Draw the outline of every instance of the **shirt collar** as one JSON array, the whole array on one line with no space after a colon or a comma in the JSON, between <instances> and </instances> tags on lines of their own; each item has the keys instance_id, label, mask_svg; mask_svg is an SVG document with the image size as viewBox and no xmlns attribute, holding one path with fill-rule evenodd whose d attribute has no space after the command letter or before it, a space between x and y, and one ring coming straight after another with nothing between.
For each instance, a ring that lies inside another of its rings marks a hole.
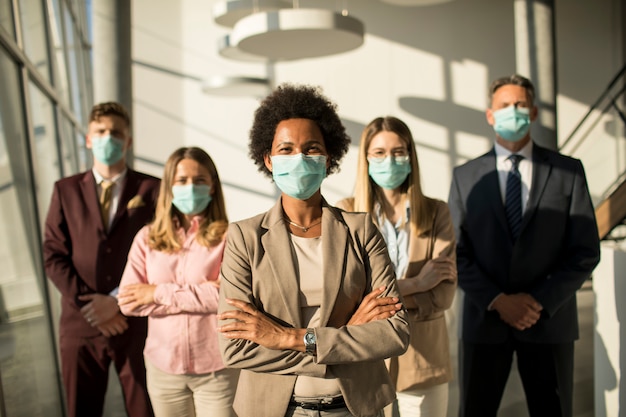
<instances>
[{"instance_id":1,"label":"shirt collar","mask_svg":"<svg viewBox=\"0 0 626 417\"><path fill-rule=\"evenodd\" d=\"M374 208L373 206L374 214L380 226L386 220L382 214L382 207L380 203L378 202L374 202ZM410 216L410 203L408 197L406 200L406 222L407 226L409 224ZM392 225L395 227L398 225Z\"/></svg>"},{"instance_id":2,"label":"shirt collar","mask_svg":"<svg viewBox=\"0 0 626 417\"><path fill-rule=\"evenodd\" d=\"M124 179L127 173L128 169L124 167L124 170L119 174L109 179L108 180L118 184ZM95 168L92 168L92 172L96 181L96 184L100 185L105 179Z\"/></svg>"},{"instance_id":3,"label":"shirt collar","mask_svg":"<svg viewBox=\"0 0 626 417\"><path fill-rule=\"evenodd\" d=\"M498 143L496 141L495 145L495 149L496 157L499 163L500 162L505 160L513 153ZM515 153L522 156L527 160L532 160L533 141L531 140L519 151Z\"/></svg>"}]
</instances>

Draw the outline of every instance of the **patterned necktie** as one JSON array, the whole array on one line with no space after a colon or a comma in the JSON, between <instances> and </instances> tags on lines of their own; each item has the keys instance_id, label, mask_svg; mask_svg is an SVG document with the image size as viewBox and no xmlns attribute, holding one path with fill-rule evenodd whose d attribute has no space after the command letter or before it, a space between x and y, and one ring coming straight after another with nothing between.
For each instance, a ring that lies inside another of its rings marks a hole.
<instances>
[{"instance_id":1,"label":"patterned necktie","mask_svg":"<svg viewBox=\"0 0 626 417\"><path fill-rule=\"evenodd\" d=\"M519 163L524 157L520 155L512 154L509 158L512 164L511 170L509 171L506 184L505 205L505 211L513 239L516 240L519 235L522 223L522 210L521 187L521 175L518 168L519 167Z\"/></svg>"},{"instance_id":2,"label":"patterned necktie","mask_svg":"<svg viewBox=\"0 0 626 417\"><path fill-rule=\"evenodd\" d=\"M109 215L112 198L113 190L115 183L104 179L101 183L101 190L99 202L100 202L100 208L105 230L108 230Z\"/></svg>"}]
</instances>

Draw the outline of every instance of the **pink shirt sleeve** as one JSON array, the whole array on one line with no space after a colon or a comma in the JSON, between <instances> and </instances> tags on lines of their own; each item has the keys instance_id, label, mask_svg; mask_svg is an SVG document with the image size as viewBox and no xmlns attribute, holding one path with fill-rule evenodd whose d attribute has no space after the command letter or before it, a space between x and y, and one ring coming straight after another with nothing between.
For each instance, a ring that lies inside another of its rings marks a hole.
<instances>
[{"instance_id":1,"label":"pink shirt sleeve","mask_svg":"<svg viewBox=\"0 0 626 417\"><path fill-rule=\"evenodd\" d=\"M182 250L176 253L168 253L151 250L147 243L148 227L144 227L137 235L130 250L126 267L121 281L120 286L141 283L155 285L154 302L131 311L122 306L121 310L123 314L135 316L161 316L186 313L193 313L216 314L219 296L218 276L225 245L225 241L211 248L200 245L195 239L195 234L187 239Z\"/></svg>"}]
</instances>

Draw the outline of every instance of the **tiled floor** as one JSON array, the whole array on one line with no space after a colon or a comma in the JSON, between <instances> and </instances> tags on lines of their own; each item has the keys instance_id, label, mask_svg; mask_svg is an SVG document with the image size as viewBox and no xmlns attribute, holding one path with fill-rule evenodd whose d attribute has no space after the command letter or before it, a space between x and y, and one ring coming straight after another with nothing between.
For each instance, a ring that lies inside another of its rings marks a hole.
<instances>
[{"instance_id":1,"label":"tiled floor","mask_svg":"<svg viewBox=\"0 0 626 417\"><path fill-rule=\"evenodd\" d=\"M44 319L40 317L9 325L5 324L0 325L0 365L4 398L1 405L6 408L6 417L55 417L60 415L54 404L58 400L56 387L50 383L54 378L51 359L40 334L45 334ZM593 369L593 293L589 284L578 293L581 339L576 343L574 409L574 417L590 417L594 416ZM511 375L501 406L500 417L528 417L519 376L515 370ZM106 404L105 417L125 417L122 397L116 374L112 370ZM458 384L454 380L450 386L449 417L455 417L457 413L458 395ZM451 313L450 328L454 364L456 369L456 323ZM34 358L41 363L34 362L29 358ZM0 417L4 415L0 407Z\"/></svg>"}]
</instances>

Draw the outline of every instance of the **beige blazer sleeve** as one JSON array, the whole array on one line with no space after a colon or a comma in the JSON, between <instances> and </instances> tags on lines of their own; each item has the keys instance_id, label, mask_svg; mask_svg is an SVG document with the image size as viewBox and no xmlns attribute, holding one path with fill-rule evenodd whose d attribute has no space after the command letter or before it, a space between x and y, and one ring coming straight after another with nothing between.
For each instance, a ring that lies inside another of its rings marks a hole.
<instances>
[{"instance_id":1,"label":"beige blazer sleeve","mask_svg":"<svg viewBox=\"0 0 626 417\"><path fill-rule=\"evenodd\" d=\"M445 202L437 200L432 230L423 236L411 238L409 250L410 263L405 278L410 282L416 279L427 261L433 258L444 256L456 261L456 243L450 212ZM417 308L419 317L427 317L435 313L447 310L451 307L456 292L457 282L445 280L430 290L423 292L411 292L410 286L405 288L403 295L407 308ZM456 262L454 264L456 269Z\"/></svg>"}]
</instances>

